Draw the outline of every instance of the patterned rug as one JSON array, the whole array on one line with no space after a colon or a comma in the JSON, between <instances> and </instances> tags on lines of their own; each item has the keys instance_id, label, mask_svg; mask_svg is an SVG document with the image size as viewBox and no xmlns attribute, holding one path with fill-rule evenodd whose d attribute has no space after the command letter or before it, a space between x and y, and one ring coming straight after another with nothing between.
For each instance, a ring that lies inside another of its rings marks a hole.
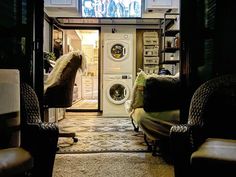
<instances>
[{"instance_id":1,"label":"patterned rug","mask_svg":"<svg viewBox=\"0 0 236 177\"><path fill-rule=\"evenodd\" d=\"M73 143L73 140L70 138L64 138L60 137L58 142L59 148L58 153L81 153L104 152L147 152L147 147L144 141L142 132L135 132L133 129L130 118L104 118L100 116L91 116L87 114L81 114L79 115L75 113L74 114L66 113L66 118L59 122L60 131L65 132L76 132L76 135L79 140L77 143Z\"/></svg>"}]
</instances>

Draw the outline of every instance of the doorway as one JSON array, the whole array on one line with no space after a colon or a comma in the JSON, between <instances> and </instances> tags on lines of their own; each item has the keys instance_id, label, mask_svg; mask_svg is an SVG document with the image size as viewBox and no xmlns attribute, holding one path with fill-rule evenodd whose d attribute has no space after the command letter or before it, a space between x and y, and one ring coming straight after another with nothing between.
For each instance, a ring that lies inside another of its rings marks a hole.
<instances>
[{"instance_id":1,"label":"doorway","mask_svg":"<svg viewBox=\"0 0 236 177\"><path fill-rule=\"evenodd\" d=\"M100 35L99 29L78 29L74 30L70 29L65 29L67 30L63 30L64 35L63 51L64 54L69 52L78 50L83 52L87 64L87 68L85 72L81 73L82 72L77 72L73 94L73 105L69 108L67 108L67 111L97 111L100 109L99 100L99 33Z\"/></svg>"}]
</instances>

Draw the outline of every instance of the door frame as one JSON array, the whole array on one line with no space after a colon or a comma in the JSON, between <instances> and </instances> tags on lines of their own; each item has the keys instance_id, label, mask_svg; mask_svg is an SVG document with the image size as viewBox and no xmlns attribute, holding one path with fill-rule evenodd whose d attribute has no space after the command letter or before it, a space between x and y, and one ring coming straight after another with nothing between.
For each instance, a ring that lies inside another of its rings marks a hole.
<instances>
[{"instance_id":1,"label":"door frame","mask_svg":"<svg viewBox=\"0 0 236 177\"><path fill-rule=\"evenodd\" d=\"M97 109L68 109L65 111L70 112L101 112L101 81L101 27L88 27L72 26L66 27L59 24L52 24L55 25L61 29L64 30L98 30L99 36L99 42L98 59L98 105Z\"/></svg>"}]
</instances>

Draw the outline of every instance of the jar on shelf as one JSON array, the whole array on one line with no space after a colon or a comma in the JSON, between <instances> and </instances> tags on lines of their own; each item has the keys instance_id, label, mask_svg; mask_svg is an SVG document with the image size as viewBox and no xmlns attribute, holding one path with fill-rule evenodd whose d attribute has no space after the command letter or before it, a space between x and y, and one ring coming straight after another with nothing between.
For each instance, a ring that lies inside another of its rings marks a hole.
<instances>
[{"instance_id":1,"label":"jar on shelf","mask_svg":"<svg viewBox=\"0 0 236 177\"><path fill-rule=\"evenodd\" d=\"M176 38L175 36L174 43L175 47L178 48L180 47L180 41L178 35Z\"/></svg>"},{"instance_id":2,"label":"jar on shelf","mask_svg":"<svg viewBox=\"0 0 236 177\"><path fill-rule=\"evenodd\" d=\"M167 48L170 48L172 46L172 42L168 40L166 44Z\"/></svg>"}]
</instances>

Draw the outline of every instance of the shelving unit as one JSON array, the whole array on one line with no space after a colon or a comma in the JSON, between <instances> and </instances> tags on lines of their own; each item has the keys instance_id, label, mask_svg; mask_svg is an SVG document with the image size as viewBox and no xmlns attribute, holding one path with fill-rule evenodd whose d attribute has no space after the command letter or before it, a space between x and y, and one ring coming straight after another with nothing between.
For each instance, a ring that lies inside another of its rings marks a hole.
<instances>
[{"instance_id":1,"label":"shelving unit","mask_svg":"<svg viewBox=\"0 0 236 177\"><path fill-rule=\"evenodd\" d=\"M83 84L82 91L82 98L85 99L97 99L98 96L97 93L98 95L97 90L98 84L97 80L95 76L82 76L82 86Z\"/></svg>"},{"instance_id":2,"label":"shelving unit","mask_svg":"<svg viewBox=\"0 0 236 177\"><path fill-rule=\"evenodd\" d=\"M179 35L180 31L179 29L175 27L177 22L177 18L179 15L179 13L165 13L164 16L162 27L162 48L161 53L162 55L160 63L159 62L160 67L171 68L172 72L172 74L175 74L174 70L176 70L177 64L181 61L179 60L180 40ZM172 65L170 66L166 66L167 65ZM173 18L168 18L171 17Z\"/></svg>"},{"instance_id":3,"label":"shelving unit","mask_svg":"<svg viewBox=\"0 0 236 177\"><path fill-rule=\"evenodd\" d=\"M144 72L148 74L157 73L158 73L159 67L159 42L158 33L156 32L144 32L143 35L143 55L143 64Z\"/></svg>"}]
</instances>

